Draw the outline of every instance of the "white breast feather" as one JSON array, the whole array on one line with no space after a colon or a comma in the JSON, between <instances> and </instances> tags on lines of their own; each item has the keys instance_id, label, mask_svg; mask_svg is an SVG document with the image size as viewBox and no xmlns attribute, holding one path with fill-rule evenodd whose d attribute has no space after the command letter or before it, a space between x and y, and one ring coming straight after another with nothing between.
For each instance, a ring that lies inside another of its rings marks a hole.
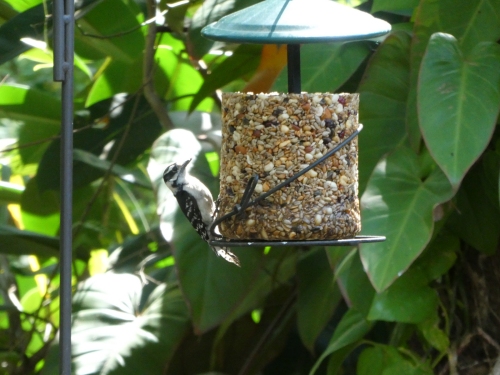
<instances>
[{"instance_id":1,"label":"white breast feather","mask_svg":"<svg viewBox=\"0 0 500 375\"><path fill-rule=\"evenodd\" d=\"M187 183L183 186L183 190L187 192L193 196L197 201L200 210L202 214L202 220L206 225L210 225L212 222L212 217L214 213L215 207L211 193L207 187L196 178L192 176L188 176L190 177L184 181Z\"/></svg>"}]
</instances>

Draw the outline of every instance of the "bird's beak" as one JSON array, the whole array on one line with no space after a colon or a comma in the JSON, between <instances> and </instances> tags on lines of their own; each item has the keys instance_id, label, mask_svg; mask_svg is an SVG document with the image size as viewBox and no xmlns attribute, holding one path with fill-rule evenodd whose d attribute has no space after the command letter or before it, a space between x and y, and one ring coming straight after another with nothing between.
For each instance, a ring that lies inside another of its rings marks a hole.
<instances>
[{"instance_id":1,"label":"bird's beak","mask_svg":"<svg viewBox=\"0 0 500 375\"><path fill-rule=\"evenodd\" d=\"M184 170L191 161L193 159L189 159L183 163L180 168L180 172L184 171Z\"/></svg>"}]
</instances>

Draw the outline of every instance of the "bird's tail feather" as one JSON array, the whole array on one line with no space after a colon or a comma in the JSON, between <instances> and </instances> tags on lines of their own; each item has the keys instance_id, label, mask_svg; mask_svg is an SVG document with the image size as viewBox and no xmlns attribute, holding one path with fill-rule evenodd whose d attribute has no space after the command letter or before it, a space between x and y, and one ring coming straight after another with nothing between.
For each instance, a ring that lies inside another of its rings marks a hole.
<instances>
[{"instance_id":1,"label":"bird's tail feather","mask_svg":"<svg viewBox=\"0 0 500 375\"><path fill-rule=\"evenodd\" d=\"M217 256L221 257L228 262L232 263L239 267L240 267L240 262L238 257L227 248L216 247L212 246L213 251L217 254Z\"/></svg>"}]
</instances>

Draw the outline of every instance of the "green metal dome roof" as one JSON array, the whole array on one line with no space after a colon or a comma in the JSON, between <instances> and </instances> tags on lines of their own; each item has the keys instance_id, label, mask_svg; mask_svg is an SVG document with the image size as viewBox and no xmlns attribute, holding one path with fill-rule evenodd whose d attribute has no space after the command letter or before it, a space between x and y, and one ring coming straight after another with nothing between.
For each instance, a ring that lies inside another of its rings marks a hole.
<instances>
[{"instance_id":1,"label":"green metal dome roof","mask_svg":"<svg viewBox=\"0 0 500 375\"><path fill-rule=\"evenodd\" d=\"M387 34L391 29L390 24L374 17L368 13L351 8L329 0L266 0L257 4L224 17L218 21L207 26L201 32L204 37L214 40L242 43L271 44L296 44L322 42L334 42L349 41L375 38Z\"/></svg>"}]
</instances>

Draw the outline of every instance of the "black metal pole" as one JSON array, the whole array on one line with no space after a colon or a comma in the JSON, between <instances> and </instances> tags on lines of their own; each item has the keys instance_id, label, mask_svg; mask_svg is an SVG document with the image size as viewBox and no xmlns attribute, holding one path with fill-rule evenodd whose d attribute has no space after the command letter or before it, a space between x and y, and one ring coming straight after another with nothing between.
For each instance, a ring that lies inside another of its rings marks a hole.
<instances>
[{"instance_id":1,"label":"black metal pole","mask_svg":"<svg viewBox=\"0 0 500 375\"><path fill-rule=\"evenodd\" d=\"M301 73L300 50L300 44L288 44L287 47L287 58L288 80L288 93L301 93Z\"/></svg>"},{"instance_id":2,"label":"black metal pole","mask_svg":"<svg viewBox=\"0 0 500 375\"><path fill-rule=\"evenodd\" d=\"M60 320L59 333L60 375L71 375L71 325L72 303L72 188L73 172L72 168L73 160L73 107L74 33L74 0L54 0L54 80L62 82L62 110L61 133L61 175L60 189L61 203L60 226Z\"/></svg>"}]
</instances>

